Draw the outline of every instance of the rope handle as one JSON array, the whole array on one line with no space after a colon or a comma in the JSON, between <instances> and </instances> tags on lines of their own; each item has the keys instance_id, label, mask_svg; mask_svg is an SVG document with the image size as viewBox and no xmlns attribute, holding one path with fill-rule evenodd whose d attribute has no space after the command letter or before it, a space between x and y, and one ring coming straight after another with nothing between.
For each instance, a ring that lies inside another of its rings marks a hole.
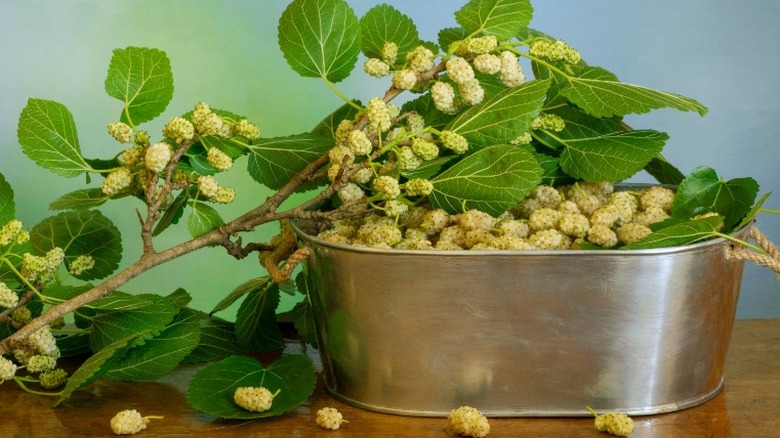
<instances>
[{"instance_id":1,"label":"rope handle","mask_svg":"<svg viewBox=\"0 0 780 438\"><path fill-rule=\"evenodd\" d=\"M736 260L749 261L767 267L780 275L780 251L757 227L753 226L749 230L747 237L755 241L765 252L763 254L749 249L741 245L731 245L727 250L727 258Z\"/></svg>"}]
</instances>

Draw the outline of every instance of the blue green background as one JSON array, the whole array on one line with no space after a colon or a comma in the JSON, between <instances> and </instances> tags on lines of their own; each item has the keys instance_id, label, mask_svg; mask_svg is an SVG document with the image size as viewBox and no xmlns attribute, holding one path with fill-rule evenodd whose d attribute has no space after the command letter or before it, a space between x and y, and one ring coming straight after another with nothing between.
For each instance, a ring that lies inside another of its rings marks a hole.
<instances>
[{"instance_id":1,"label":"blue green background","mask_svg":"<svg viewBox=\"0 0 780 438\"><path fill-rule=\"evenodd\" d=\"M28 228L49 215L47 203L65 193L84 187L84 178L65 179L38 168L22 153L15 136L18 115L29 97L49 99L65 104L74 115L84 155L95 158L111 157L119 148L106 132L106 124L119 117L120 103L104 94L103 83L112 49L130 46L154 47L166 51L173 65L175 97L161 119L143 126L155 136L167 118L189 111L199 100L246 116L259 125L265 136L281 136L308 130L341 102L320 80L298 77L286 64L277 45L277 20L288 1L172 0L1 0L0 7L0 170L15 189L18 215ZM621 80L694 97L711 109L707 117L663 109L627 120L636 128L652 128L671 134L664 154L686 173L701 165L713 166L724 179L754 176L764 192L775 191L767 206L780 209L779 143L780 133L780 86L777 81L780 2L760 0L659 0L652 2L617 0L568 0L564 2L536 1L532 26L575 46L590 64L602 66L616 73ZM231 289L250 277L264 275L254 256L237 262L218 247L192 254L148 272L121 288L126 291L167 293L180 286L192 293L195 306L208 311ZM747 264L737 316L741 318L780 317L780 283L769 269ZM447 0L398 0L389 2L416 21L422 39L435 40L438 29L455 25L453 13L463 2ZM217 176L221 184L237 188L238 201L220 210L228 220L264 199L269 193L240 172L246 162L238 161L237 170ZM140 254L135 201L122 200L103 210L124 233L124 266ZM348 95L364 100L382 93L387 83L359 73L337 85ZM757 225L772 240L780 243L780 217L762 214ZM167 232L156 243L161 249L187 238L186 229ZM380 1L351 1L358 17ZM274 232L270 225L252 234L263 241ZM296 299L284 298L281 310L291 307ZM639 175L634 181L650 182L649 177Z\"/></svg>"}]
</instances>

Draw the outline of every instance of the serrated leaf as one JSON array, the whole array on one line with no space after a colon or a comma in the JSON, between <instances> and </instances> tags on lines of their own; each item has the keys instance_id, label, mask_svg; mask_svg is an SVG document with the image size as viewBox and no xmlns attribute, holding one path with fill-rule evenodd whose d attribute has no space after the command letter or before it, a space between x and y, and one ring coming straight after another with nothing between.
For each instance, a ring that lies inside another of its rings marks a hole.
<instances>
[{"instance_id":1,"label":"serrated leaf","mask_svg":"<svg viewBox=\"0 0 780 438\"><path fill-rule=\"evenodd\" d=\"M689 218L709 212L718 213L724 217L724 229L729 230L741 220L750 210L755 200L759 190L759 184L752 178L737 178L727 181L721 180L713 169L706 167L701 167L696 169L679 184L672 207L672 217Z\"/></svg>"},{"instance_id":2,"label":"serrated leaf","mask_svg":"<svg viewBox=\"0 0 780 438\"><path fill-rule=\"evenodd\" d=\"M196 363L217 360L233 355L241 354L241 350L235 335L235 324L215 317L210 317L204 313L200 313L199 324L200 322L200 340L198 345L188 356L183 359L182 363Z\"/></svg>"},{"instance_id":3,"label":"serrated leaf","mask_svg":"<svg viewBox=\"0 0 780 438\"><path fill-rule=\"evenodd\" d=\"M361 41L362 51L366 57L382 59L382 49L386 41L396 43L398 50L397 60L403 63L406 54L420 43L418 31L412 19L402 13L392 6L387 4L380 4L370 8L360 20Z\"/></svg>"},{"instance_id":4,"label":"serrated leaf","mask_svg":"<svg viewBox=\"0 0 780 438\"><path fill-rule=\"evenodd\" d=\"M19 118L17 134L18 140L22 147L23 152L38 165L47 169L56 174L67 177L74 177L92 169L82 157L74 120L69 110L63 105L57 102L41 99L29 99Z\"/></svg>"},{"instance_id":5,"label":"serrated leaf","mask_svg":"<svg viewBox=\"0 0 780 438\"><path fill-rule=\"evenodd\" d=\"M166 297L175 307L179 308L183 308L189 304L192 300L191 296L185 289L181 288L177 288L171 293L166 296Z\"/></svg>"},{"instance_id":6,"label":"serrated leaf","mask_svg":"<svg viewBox=\"0 0 780 438\"><path fill-rule=\"evenodd\" d=\"M437 175L451 164L460 159L461 157L457 155L444 155L431 160L425 161L419 166L413 170L401 174L408 179L420 178L429 179Z\"/></svg>"},{"instance_id":7,"label":"serrated leaf","mask_svg":"<svg viewBox=\"0 0 780 438\"><path fill-rule=\"evenodd\" d=\"M429 197L435 208L442 208L452 213L475 208L495 216L499 215L517 203L533 190L541 181L542 169L529 151L512 145L498 145L482 149L464 158L456 164L431 180L435 189Z\"/></svg>"},{"instance_id":8,"label":"serrated leaf","mask_svg":"<svg viewBox=\"0 0 780 438\"><path fill-rule=\"evenodd\" d=\"M278 38L280 47L285 58L294 71L305 77L321 77L331 82L339 82L348 76L356 64L360 50L360 30L358 18L346 2L342 0L293 0L280 16Z\"/></svg>"},{"instance_id":9,"label":"serrated leaf","mask_svg":"<svg viewBox=\"0 0 780 438\"><path fill-rule=\"evenodd\" d=\"M697 220L689 220L682 222L674 223L673 225L654 231L644 238L631 244L623 246L622 249L648 249L664 247L680 246L703 240L714 236L723 223L723 217L715 215Z\"/></svg>"},{"instance_id":10,"label":"serrated leaf","mask_svg":"<svg viewBox=\"0 0 780 438\"><path fill-rule=\"evenodd\" d=\"M95 263L93 268L74 276L82 280L91 280L105 277L117 269L122 256L122 241L120 232L112 222L98 210L76 210L63 212L55 216L46 219L34 226L30 233L30 242L37 252L42 254L55 247L61 247L66 255L66 264L79 255L86 255L91 256Z\"/></svg>"},{"instance_id":11,"label":"serrated leaf","mask_svg":"<svg viewBox=\"0 0 780 438\"><path fill-rule=\"evenodd\" d=\"M305 168L310 163L317 160L333 146L334 139L311 134L299 134L294 136L259 139L255 144L251 145L247 164L249 173L254 180L274 190L278 190L290 181L294 176ZM302 184L301 190L307 190L316 186L312 183Z\"/></svg>"},{"instance_id":12,"label":"serrated leaf","mask_svg":"<svg viewBox=\"0 0 780 438\"><path fill-rule=\"evenodd\" d=\"M64 336L57 337L56 343L61 357L68 357L91 354L91 351L89 347L89 333L79 333L77 334L71 334Z\"/></svg>"},{"instance_id":13,"label":"serrated leaf","mask_svg":"<svg viewBox=\"0 0 780 438\"><path fill-rule=\"evenodd\" d=\"M115 49L109 65L108 73L105 82L105 90L109 96L116 98L124 103L124 108L121 114L120 120L133 126L149 121L162 114L173 96L173 77L169 60L165 52L155 49L139 47L128 47L124 49Z\"/></svg>"},{"instance_id":14,"label":"serrated leaf","mask_svg":"<svg viewBox=\"0 0 780 438\"><path fill-rule=\"evenodd\" d=\"M470 146L484 146L508 142L527 131L531 123L538 115L544 101L547 88L550 84L549 80L539 81L535 80L508 89L461 113L447 125L446 129L453 131L465 137L469 142Z\"/></svg>"},{"instance_id":15,"label":"serrated leaf","mask_svg":"<svg viewBox=\"0 0 780 438\"><path fill-rule=\"evenodd\" d=\"M139 381L152 380L164 376L173 370L198 344L200 337L199 313L193 310L184 308L177 315L171 323L158 335L145 341L143 345L131 349L114 361L104 375L103 378L110 380L124 380Z\"/></svg>"},{"instance_id":16,"label":"serrated leaf","mask_svg":"<svg viewBox=\"0 0 780 438\"><path fill-rule=\"evenodd\" d=\"M284 344L282 333L276 322L276 311L280 298L278 286L274 283L269 283L267 287L250 291L238 309L236 316L236 337L240 345L245 349L251 352L264 352L275 351L282 348Z\"/></svg>"},{"instance_id":17,"label":"serrated leaf","mask_svg":"<svg viewBox=\"0 0 780 438\"><path fill-rule=\"evenodd\" d=\"M224 222L217 211L209 205L202 202L194 201L190 203L192 210L188 219L188 229L192 237L196 238L211 231L216 228L224 224Z\"/></svg>"},{"instance_id":18,"label":"serrated leaf","mask_svg":"<svg viewBox=\"0 0 780 438\"><path fill-rule=\"evenodd\" d=\"M596 117L605 117L622 116L628 114L642 114L654 109L665 108L672 108L683 111L694 111L702 115L707 114L707 108L695 100L681 95L655 90L641 86L619 82L613 74L601 68L591 67L584 70L578 77L568 77L568 84L561 89L561 94L565 95L570 101L588 113Z\"/></svg>"},{"instance_id":19,"label":"serrated leaf","mask_svg":"<svg viewBox=\"0 0 780 438\"><path fill-rule=\"evenodd\" d=\"M564 149L560 157L560 166L569 176L588 181L606 181L615 182L628 178L640 170L663 149L665 142L668 138L667 134L649 130L636 130L613 133L590 138L564 140Z\"/></svg>"},{"instance_id":20,"label":"serrated leaf","mask_svg":"<svg viewBox=\"0 0 780 438\"><path fill-rule=\"evenodd\" d=\"M240 298L253 291L262 290L267 287L270 280L269 275L264 277L254 278L246 281L233 289L229 294L218 303L215 306L209 313L210 316L215 313L228 308Z\"/></svg>"},{"instance_id":21,"label":"serrated leaf","mask_svg":"<svg viewBox=\"0 0 780 438\"><path fill-rule=\"evenodd\" d=\"M66 400L77 390L100 378L105 371L102 367L113 358L117 353L121 353L127 346L130 342L139 337L145 336L147 332L137 332L117 340L101 349L91 356L70 376L66 385L60 394L60 397L51 406L56 407Z\"/></svg>"},{"instance_id":22,"label":"serrated leaf","mask_svg":"<svg viewBox=\"0 0 780 438\"><path fill-rule=\"evenodd\" d=\"M187 402L197 410L220 418L241 419L267 418L280 415L293 409L308 399L313 392L316 382L315 369L306 355L297 354L284 356L271 363L266 369L258 360L242 356L232 356L213 364L208 365L194 375L189 386L187 394ZM233 400L233 394L238 387L264 387L273 392L279 391L274 399L270 410L263 412L251 412L239 407Z\"/></svg>"},{"instance_id":23,"label":"serrated leaf","mask_svg":"<svg viewBox=\"0 0 780 438\"><path fill-rule=\"evenodd\" d=\"M89 290L93 287L91 284L84 284L76 286L68 285L59 285L53 284L48 286L44 289L43 294L46 298L46 302L49 304L55 304L70 300L83 293ZM116 293L115 291L112 295Z\"/></svg>"},{"instance_id":24,"label":"serrated leaf","mask_svg":"<svg viewBox=\"0 0 780 438\"><path fill-rule=\"evenodd\" d=\"M151 294L137 295L137 298L146 301L142 307L136 307L130 310L113 310L96 312L91 318L92 324L92 331L90 341L90 348L95 352L104 348L117 340L125 337L131 333L146 332L151 337L158 336L173 319L179 310L167 298ZM132 348L144 342L144 338L138 343L131 344Z\"/></svg>"},{"instance_id":25,"label":"serrated leaf","mask_svg":"<svg viewBox=\"0 0 780 438\"><path fill-rule=\"evenodd\" d=\"M495 35L500 40L505 40L513 37L529 24L534 10L529 0L471 0L459 10L455 12L456 21L470 34L475 35L482 33Z\"/></svg>"},{"instance_id":26,"label":"serrated leaf","mask_svg":"<svg viewBox=\"0 0 780 438\"><path fill-rule=\"evenodd\" d=\"M50 210L85 210L100 206L110 198L104 194L100 188L88 188L74 191L64 195L49 204Z\"/></svg>"},{"instance_id":27,"label":"serrated leaf","mask_svg":"<svg viewBox=\"0 0 780 438\"><path fill-rule=\"evenodd\" d=\"M14 219L16 214L15 212L14 195L13 189L7 181L2 173L0 173L0 227L7 223L9 221Z\"/></svg>"}]
</instances>

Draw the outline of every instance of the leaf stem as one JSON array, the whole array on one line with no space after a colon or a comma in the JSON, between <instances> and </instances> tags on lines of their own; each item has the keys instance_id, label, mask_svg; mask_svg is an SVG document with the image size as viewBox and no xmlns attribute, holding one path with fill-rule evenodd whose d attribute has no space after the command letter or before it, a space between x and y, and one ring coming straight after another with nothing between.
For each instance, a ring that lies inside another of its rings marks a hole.
<instances>
[{"instance_id":1,"label":"leaf stem","mask_svg":"<svg viewBox=\"0 0 780 438\"><path fill-rule=\"evenodd\" d=\"M26 392L31 394L45 396L58 397L62 395L62 392L45 392L33 390L26 386L21 378L15 376L13 379L18 386Z\"/></svg>"},{"instance_id":2,"label":"leaf stem","mask_svg":"<svg viewBox=\"0 0 780 438\"><path fill-rule=\"evenodd\" d=\"M780 209L769 209L761 208L757 210L759 211L757 212L772 214L780 214Z\"/></svg>"},{"instance_id":3,"label":"leaf stem","mask_svg":"<svg viewBox=\"0 0 780 438\"><path fill-rule=\"evenodd\" d=\"M713 232L713 236L714 235L750 248L757 252L763 254L767 254L766 250L758 246L726 234L718 232Z\"/></svg>"},{"instance_id":4,"label":"leaf stem","mask_svg":"<svg viewBox=\"0 0 780 438\"><path fill-rule=\"evenodd\" d=\"M364 109L359 105L357 104L351 99L340 91L333 83L323 76L321 77L326 84L336 95L358 111L362 111Z\"/></svg>"}]
</instances>

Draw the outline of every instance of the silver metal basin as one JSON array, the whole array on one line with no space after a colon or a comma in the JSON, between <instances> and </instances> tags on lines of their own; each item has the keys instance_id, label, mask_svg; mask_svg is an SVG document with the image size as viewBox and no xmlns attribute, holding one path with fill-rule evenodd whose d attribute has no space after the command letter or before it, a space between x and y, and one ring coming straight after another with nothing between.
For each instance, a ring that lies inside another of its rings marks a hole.
<instances>
[{"instance_id":1,"label":"silver metal basin","mask_svg":"<svg viewBox=\"0 0 780 438\"><path fill-rule=\"evenodd\" d=\"M723 370L745 263L725 259L729 242L719 239L686 246L653 250L471 251L419 251L367 249L327 243L296 229L302 242L314 248L308 269L316 288L312 294L327 392L340 400L369 410L416 416L444 416L459 405L470 405L490 416L590 416L584 406L639 415L674 411L700 404L716 395L723 385Z\"/></svg>"}]
</instances>

